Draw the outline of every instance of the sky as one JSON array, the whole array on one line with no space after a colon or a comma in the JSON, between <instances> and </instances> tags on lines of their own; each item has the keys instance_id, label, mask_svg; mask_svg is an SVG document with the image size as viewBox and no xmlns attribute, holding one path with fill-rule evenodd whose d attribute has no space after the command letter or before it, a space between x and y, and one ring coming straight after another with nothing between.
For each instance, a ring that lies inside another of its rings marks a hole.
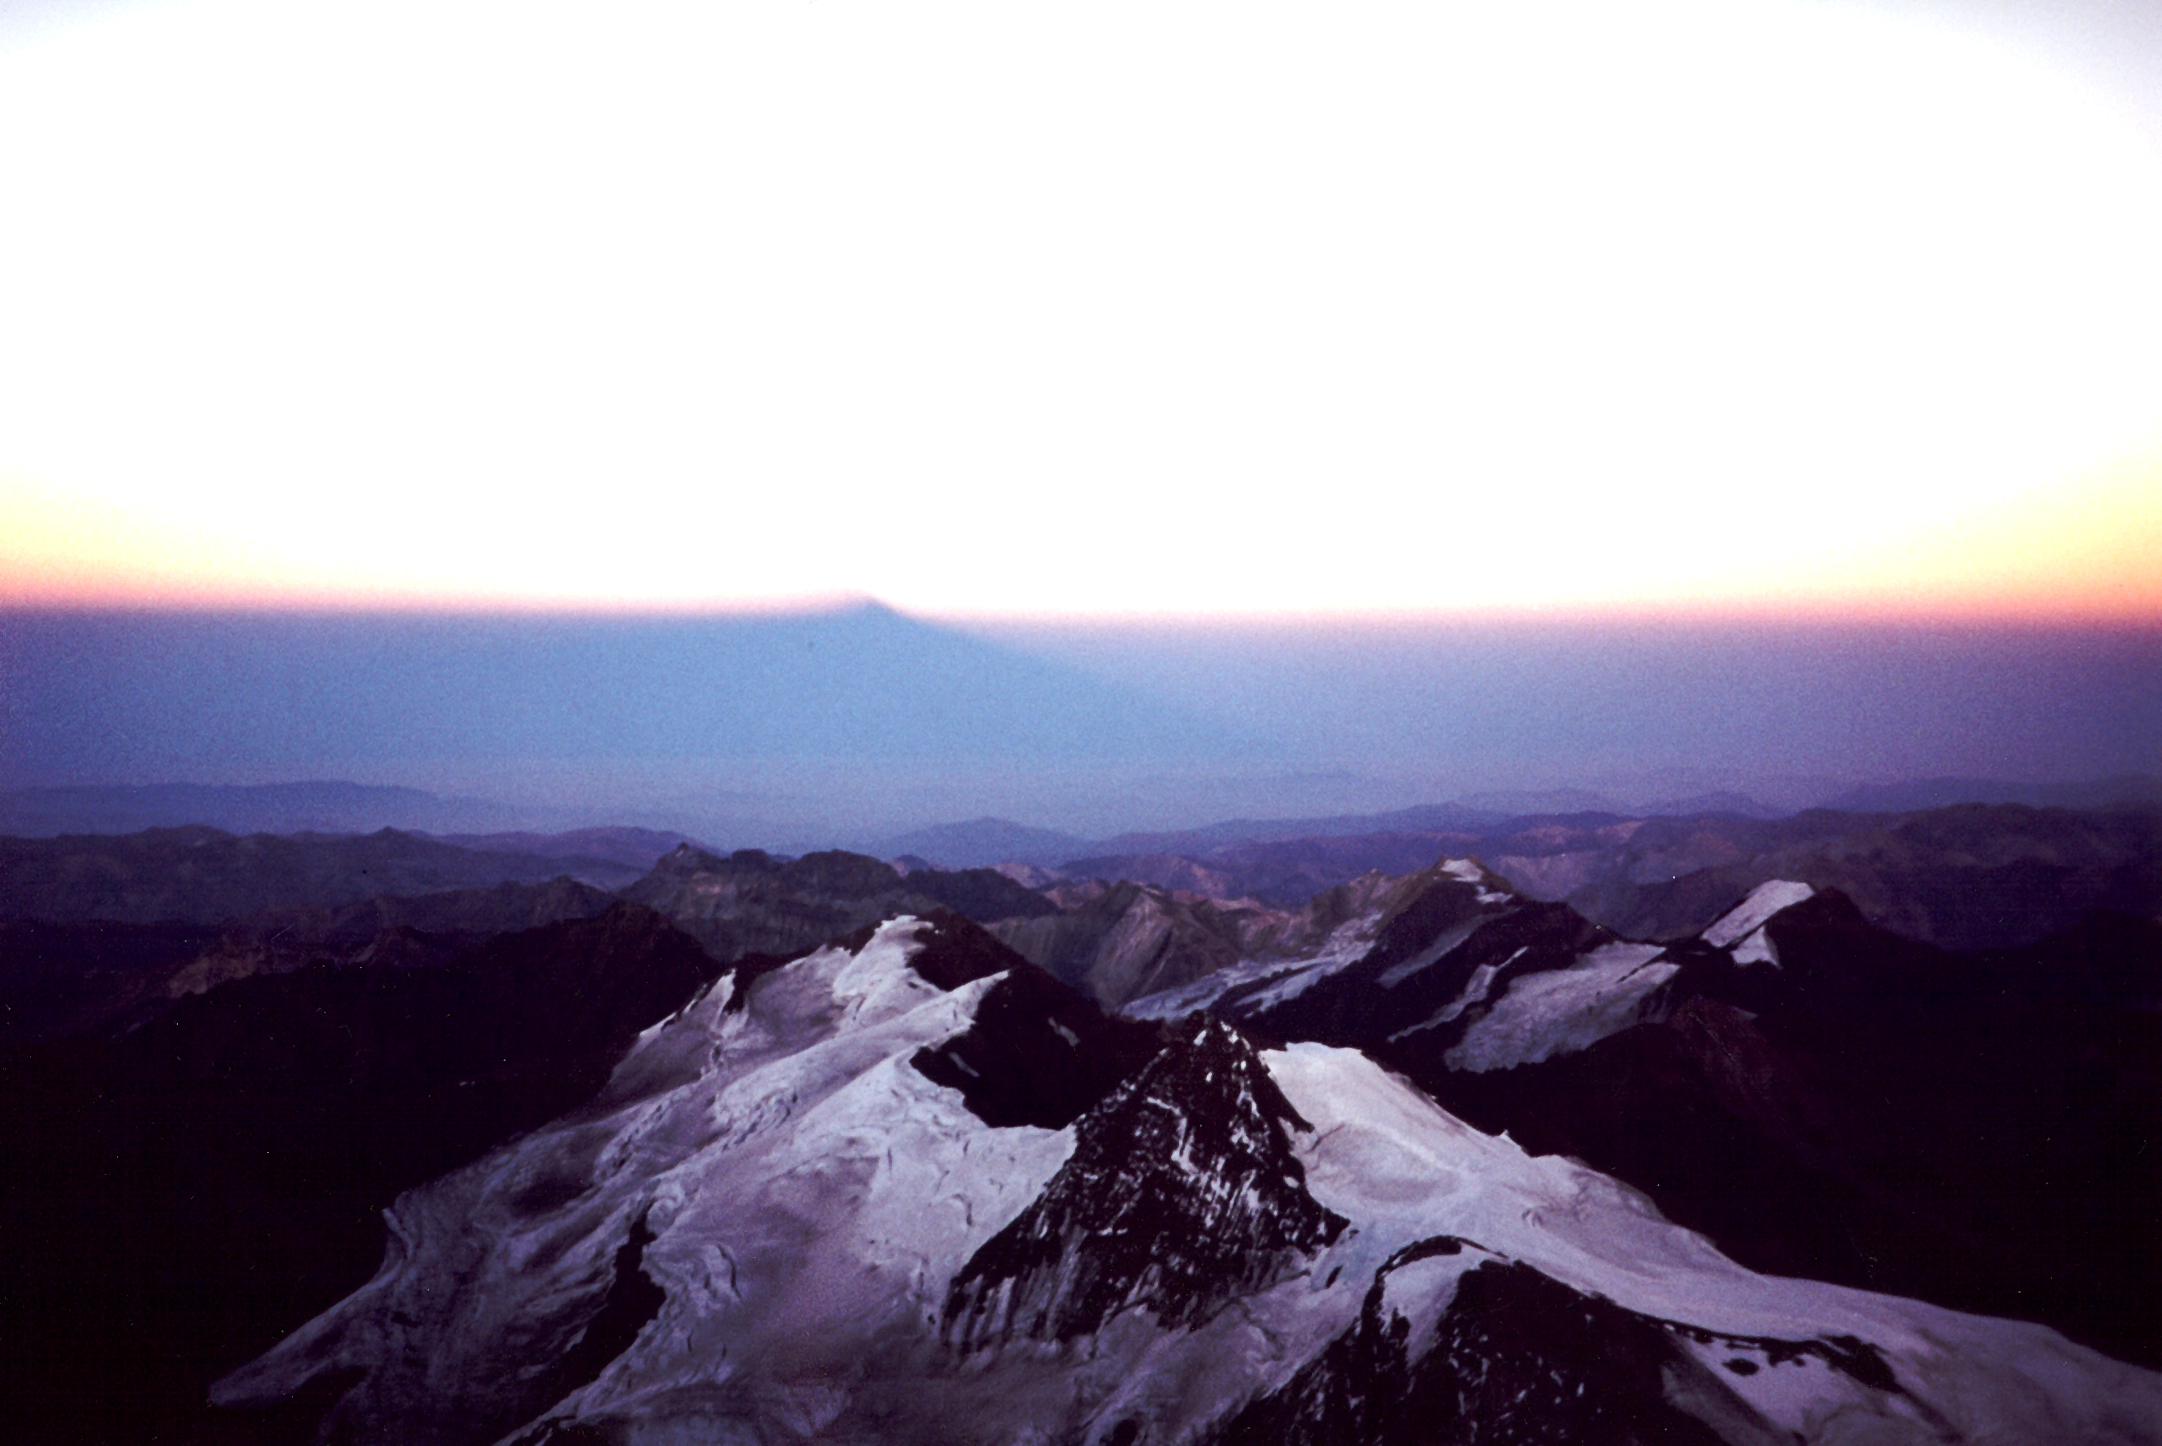
<instances>
[{"instance_id":1,"label":"sky","mask_svg":"<svg viewBox=\"0 0 2162 1446\"><path fill-rule=\"evenodd\" d=\"M1954 774L2047 781L2162 770L2162 9L2125 0L1641 0L1634 4L990 3L0 0L0 785L346 779L489 797L562 821L668 821L718 841L814 844L988 813L1085 832L1386 809L1488 789L1592 787L1642 802L1725 787L1796 806L1854 783Z\"/></svg>"},{"instance_id":2,"label":"sky","mask_svg":"<svg viewBox=\"0 0 2162 1446\"><path fill-rule=\"evenodd\" d=\"M1718 0L1518 4L681 4L0 0L0 604L722 612L864 596L946 620L1315 617L1853 618L2162 624L2162 25L2136 5Z\"/></svg>"}]
</instances>

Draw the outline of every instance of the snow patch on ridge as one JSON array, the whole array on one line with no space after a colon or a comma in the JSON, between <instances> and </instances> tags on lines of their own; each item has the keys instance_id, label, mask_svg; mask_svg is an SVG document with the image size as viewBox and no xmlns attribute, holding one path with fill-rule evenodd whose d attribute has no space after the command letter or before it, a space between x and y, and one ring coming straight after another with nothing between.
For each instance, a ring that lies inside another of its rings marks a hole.
<instances>
[{"instance_id":1,"label":"snow patch on ridge","mask_svg":"<svg viewBox=\"0 0 2162 1446\"><path fill-rule=\"evenodd\" d=\"M1482 1072L1536 1062L1587 1047L1640 1021L1647 996L1679 971L1678 963L1655 962L1665 951L1656 944L1613 943L1584 954L1571 968L1518 975L1486 1015L1472 1024L1461 1041L1442 1057L1448 1069Z\"/></svg>"},{"instance_id":2,"label":"snow patch on ridge","mask_svg":"<svg viewBox=\"0 0 2162 1446\"><path fill-rule=\"evenodd\" d=\"M1778 968L1780 963L1776 947L1765 928L1759 927L1734 946L1731 952L1736 965L1766 963Z\"/></svg>"},{"instance_id":3,"label":"snow patch on ridge","mask_svg":"<svg viewBox=\"0 0 2162 1446\"><path fill-rule=\"evenodd\" d=\"M1773 880L1759 885L1736 907L1704 930L1701 936L1706 943L1723 948L1731 946L1759 929L1776 913L1813 897L1816 891L1809 884L1791 880ZM1741 958L1737 952L1737 962L1753 962Z\"/></svg>"},{"instance_id":4,"label":"snow patch on ridge","mask_svg":"<svg viewBox=\"0 0 2162 1446\"><path fill-rule=\"evenodd\" d=\"M1266 985L1240 1000L1242 1007L1270 1008L1296 997L1326 978L1362 960L1372 947L1376 920L1368 916L1338 925L1318 952L1303 959L1246 960L1207 975L1192 983L1127 1002L1119 1012L1138 1019L1177 1020L1198 1009L1207 1009L1230 994L1257 985Z\"/></svg>"}]
</instances>

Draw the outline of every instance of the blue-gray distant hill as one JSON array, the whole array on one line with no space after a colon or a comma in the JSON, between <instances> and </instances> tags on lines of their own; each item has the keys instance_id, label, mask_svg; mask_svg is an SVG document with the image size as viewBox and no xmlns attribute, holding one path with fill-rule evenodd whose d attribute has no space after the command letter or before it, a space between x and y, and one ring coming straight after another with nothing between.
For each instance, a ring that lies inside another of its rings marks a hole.
<instances>
[{"instance_id":1,"label":"blue-gray distant hill","mask_svg":"<svg viewBox=\"0 0 2162 1446\"><path fill-rule=\"evenodd\" d=\"M1045 866L1055 865L1090 850L1090 842L1077 836L1056 830L1034 827L995 817L985 817L963 822L938 825L884 840L873 848L882 857L911 857L944 868L964 868L1016 862Z\"/></svg>"},{"instance_id":2,"label":"blue-gray distant hill","mask_svg":"<svg viewBox=\"0 0 2162 1446\"><path fill-rule=\"evenodd\" d=\"M513 810L479 799L446 799L419 789L328 780L258 785L210 785L183 783L43 786L0 792L0 836L46 837L64 834L126 834L148 829L198 825L235 833L371 833L385 828L432 832L500 830L516 820ZM654 851L656 857L674 844L672 840Z\"/></svg>"}]
</instances>

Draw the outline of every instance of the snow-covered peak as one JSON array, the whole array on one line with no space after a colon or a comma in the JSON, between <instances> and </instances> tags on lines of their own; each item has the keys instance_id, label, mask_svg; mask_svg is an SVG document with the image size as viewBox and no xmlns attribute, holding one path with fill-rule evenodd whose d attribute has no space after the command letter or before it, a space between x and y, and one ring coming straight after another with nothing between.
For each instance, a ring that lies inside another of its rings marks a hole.
<instances>
[{"instance_id":1,"label":"snow-covered peak","mask_svg":"<svg viewBox=\"0 0 2162 1446\"><path fill-rule=\"evenodd\" d=\"M1759 885L1737 906L1704 930L1701 936L1705 942L1720 948L1730 947L1763 926L1772 916L1814 896L1816 891L1807 883L1791 880L1772 880Z\"/></svg>"}]
</instances>

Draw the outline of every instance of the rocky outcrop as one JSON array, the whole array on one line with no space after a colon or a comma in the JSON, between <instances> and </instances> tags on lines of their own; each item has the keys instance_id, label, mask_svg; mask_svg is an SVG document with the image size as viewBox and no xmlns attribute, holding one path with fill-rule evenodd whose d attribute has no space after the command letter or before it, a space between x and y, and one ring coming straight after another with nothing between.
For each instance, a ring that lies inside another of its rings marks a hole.
<instances>
[{"instance_id":1,"label":"rocky outcrop","mask_svg":"<svg viewBox=\"0 0 2162 1446\"><path fill-rule=\"evenodd\" d=\"M1347 1222L1313 1202L1287 1133L1312 1128L1286 1101L1249 1043L1223 1023L1195 1015L1148 1065L1079 1122L1073 1154L1032 1205L973 1254L949 1287L941 1318L945 1337L966 1352L1028 1338L1062 1341L1097 1332L1122 1311L1145 1309L1165 1327L1196 1325L1241 1296L1265 1289L1336 1238Z\"/></svg>"}]
</instances>

